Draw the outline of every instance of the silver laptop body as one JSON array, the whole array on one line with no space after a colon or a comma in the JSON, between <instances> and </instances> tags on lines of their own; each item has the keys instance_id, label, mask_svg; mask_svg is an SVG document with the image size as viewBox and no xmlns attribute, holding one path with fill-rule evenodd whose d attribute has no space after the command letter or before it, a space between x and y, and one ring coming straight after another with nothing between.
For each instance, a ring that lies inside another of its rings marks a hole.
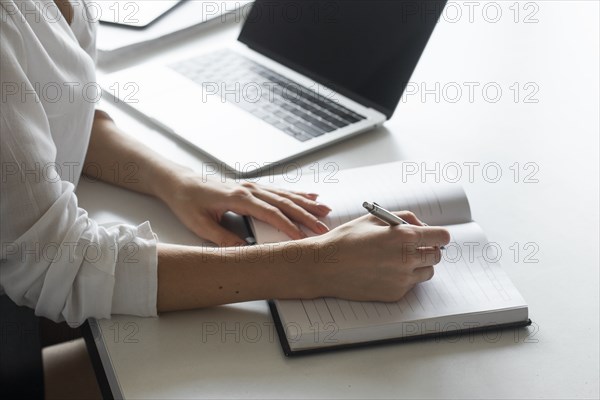
<instances>
[{"instance_id":1,"label":"silver laptop body","mask_svg":"<svg viewBox=\"0 0 600 400\"><path fill-rule=\"evenodd\" d=\"M342 62L339 74L329 71L324 79L318 69L327 70L328 46L334 46L342 59L354 46L335 31L331 33L332 41L319 50L320 40L312 39L317 49L311 46L308 37L323 38L320 23L326 31L336 30L336 21L318 21L308 26L318 25L315 32L298 33L290 21L257 21L258 10L273 2L259 0L255 2L237 43L228 48L187 57L164 64L145 64L107 75L102 83L106 91L135 109L167 131L214 158L223 167L243 175L248 175L374 128L384 123L392 114L446 1L436 1L428 21L415 17L396 30L395 35L408 32L396 48L385 49L387 32L378 33L375 23L394 24L395 20L381 21L382 17L399 9L398 4L412 2L366 1L338 2L340 9L336 16L341 30L347 17L366 18L360 7L366 12L376 7L378 15L371 16L369 24L360 28L374 31L372 41L381 40L381 48L374 61L359 55L356 62ZM294 41L309 46L303 51L290 50L286 42L269 38L291 36L289 46L294 46ZM277 42L272 44L298 60L292 61L268 48L268 41ZM325 7L332 1L314 2L308 2ZM310 58L313 68L299 65ZM386 55L390 50L399 53L389 60ZM380 9L397 2L394 10ZM338 75L348 83L340 85L336 80ZM369 88L369 79L381 81ZM391 63L399 66L396 74ZM384 96L384 105L376 96ZM343 61L333 58L331 64ZM365 46L357 43L357 51ZM394 79L384 79L387 73ZM353 71L355 63L361 66ZM407 54L404 62L402 52Z\"/></svg>"}]
</instances>

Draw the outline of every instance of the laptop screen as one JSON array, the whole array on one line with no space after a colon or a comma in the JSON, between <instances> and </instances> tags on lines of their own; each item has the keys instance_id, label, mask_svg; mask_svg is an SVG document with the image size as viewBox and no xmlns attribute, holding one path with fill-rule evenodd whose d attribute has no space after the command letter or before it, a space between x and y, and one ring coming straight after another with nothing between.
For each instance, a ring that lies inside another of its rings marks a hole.
<instances>
[{"instance_id":1,"label":"laptop screen","mask_svg":"<svg viewBox=\"0 0 600 400\"><path fill-rule=\"evenodd\" d=\"M303 0L257 0L249 13L238 40L255 50L323 84L356 101L380 111L390 119L413 72L445 4L446 0L426 1L372 0L319 1Z\"/></svg>"}]
</instances>

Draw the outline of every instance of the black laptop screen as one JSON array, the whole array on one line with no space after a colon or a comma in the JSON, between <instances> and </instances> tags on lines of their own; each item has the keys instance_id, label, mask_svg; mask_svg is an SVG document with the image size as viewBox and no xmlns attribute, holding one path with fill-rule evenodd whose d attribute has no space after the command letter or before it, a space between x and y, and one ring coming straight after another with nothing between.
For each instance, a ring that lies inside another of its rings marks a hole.
<instances>
[{"instance_id":1,"label":"black laptop screen","mask_svg":"<svg viewBox=\"0 0 600 400\"><path fill-rule=\"evenodd\" d=\"M257 0L248 15L238 39L255 50L353 99L378 110L391 117L412 74L446 2L445 0L433 1L365 0L328 1L283 0Z\"/></svg>"}]
</instances>

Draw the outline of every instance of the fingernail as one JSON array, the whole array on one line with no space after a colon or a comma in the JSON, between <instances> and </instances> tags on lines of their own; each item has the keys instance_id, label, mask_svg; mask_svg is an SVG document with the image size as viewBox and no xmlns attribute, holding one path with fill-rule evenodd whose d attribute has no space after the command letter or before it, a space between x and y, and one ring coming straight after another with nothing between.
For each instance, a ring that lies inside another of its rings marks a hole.
<instances>
[{"instance_id":1,"label":"fingernail","mask_svg":"<svg viewBox=\"0 0 600 400\"><path fill-rule=\"evenodd\" d=\"M329 229L326 224L319 220L317 220L316 225L318 231L323 234L329 232Z\"/></svg>"},{"instance_id":2,"label":"fingernail","mask_svg":"<svg viewBox=\"0 0 600 400\"><path fill-rule=\"evenodd\" d=\"M310 198L316 199L319 195L320 194L312 193L308 193L307 196L312 197Z\"/></svg>"},{"instance_id":3,"label":"fingernail","mask_svg":"<svg viewBox=\"0 0 600 400\"><path fill-rule=\"evenodd\" d=\"M324 213L328 213L332 211L333 210L329 207L325 205L320 203L316 203L316 207L322 212Z\"/></svg>"}]
</instances>

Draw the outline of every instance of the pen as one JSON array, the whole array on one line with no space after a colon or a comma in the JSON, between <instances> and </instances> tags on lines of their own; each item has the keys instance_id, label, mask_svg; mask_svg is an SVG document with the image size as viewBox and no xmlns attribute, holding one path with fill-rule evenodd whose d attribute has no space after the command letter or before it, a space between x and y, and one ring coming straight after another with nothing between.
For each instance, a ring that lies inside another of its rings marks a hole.
<instances>
[{"instance_id":1,"label":"pen","mask_svg":"<svg viewBox=\"0 0 600 400\"><path fill-rule=\"evenodd\" d=\"M371 203L365 201L362 206L370 213L382 221L392 226L402 225L405 224L409 224L408 222L398 216L383 208L376 203L375 202Z\"/></svg>"},{"instance_id":2,"label":"pen","mask_svg":"<svg viewBox=\"0 0 600 400\"><path fill-rule=\"evenodd\" d=\"M362 205L368 212L376 217L382 221L392 226L403 225L405 224L410 225L409 223L400 217L385 209L376 203L375 202L371 203L365 201ZM439 249L444 250L443 245ZM424 226L428 226L426 223Z\"/></svg>"}]
</instances>

